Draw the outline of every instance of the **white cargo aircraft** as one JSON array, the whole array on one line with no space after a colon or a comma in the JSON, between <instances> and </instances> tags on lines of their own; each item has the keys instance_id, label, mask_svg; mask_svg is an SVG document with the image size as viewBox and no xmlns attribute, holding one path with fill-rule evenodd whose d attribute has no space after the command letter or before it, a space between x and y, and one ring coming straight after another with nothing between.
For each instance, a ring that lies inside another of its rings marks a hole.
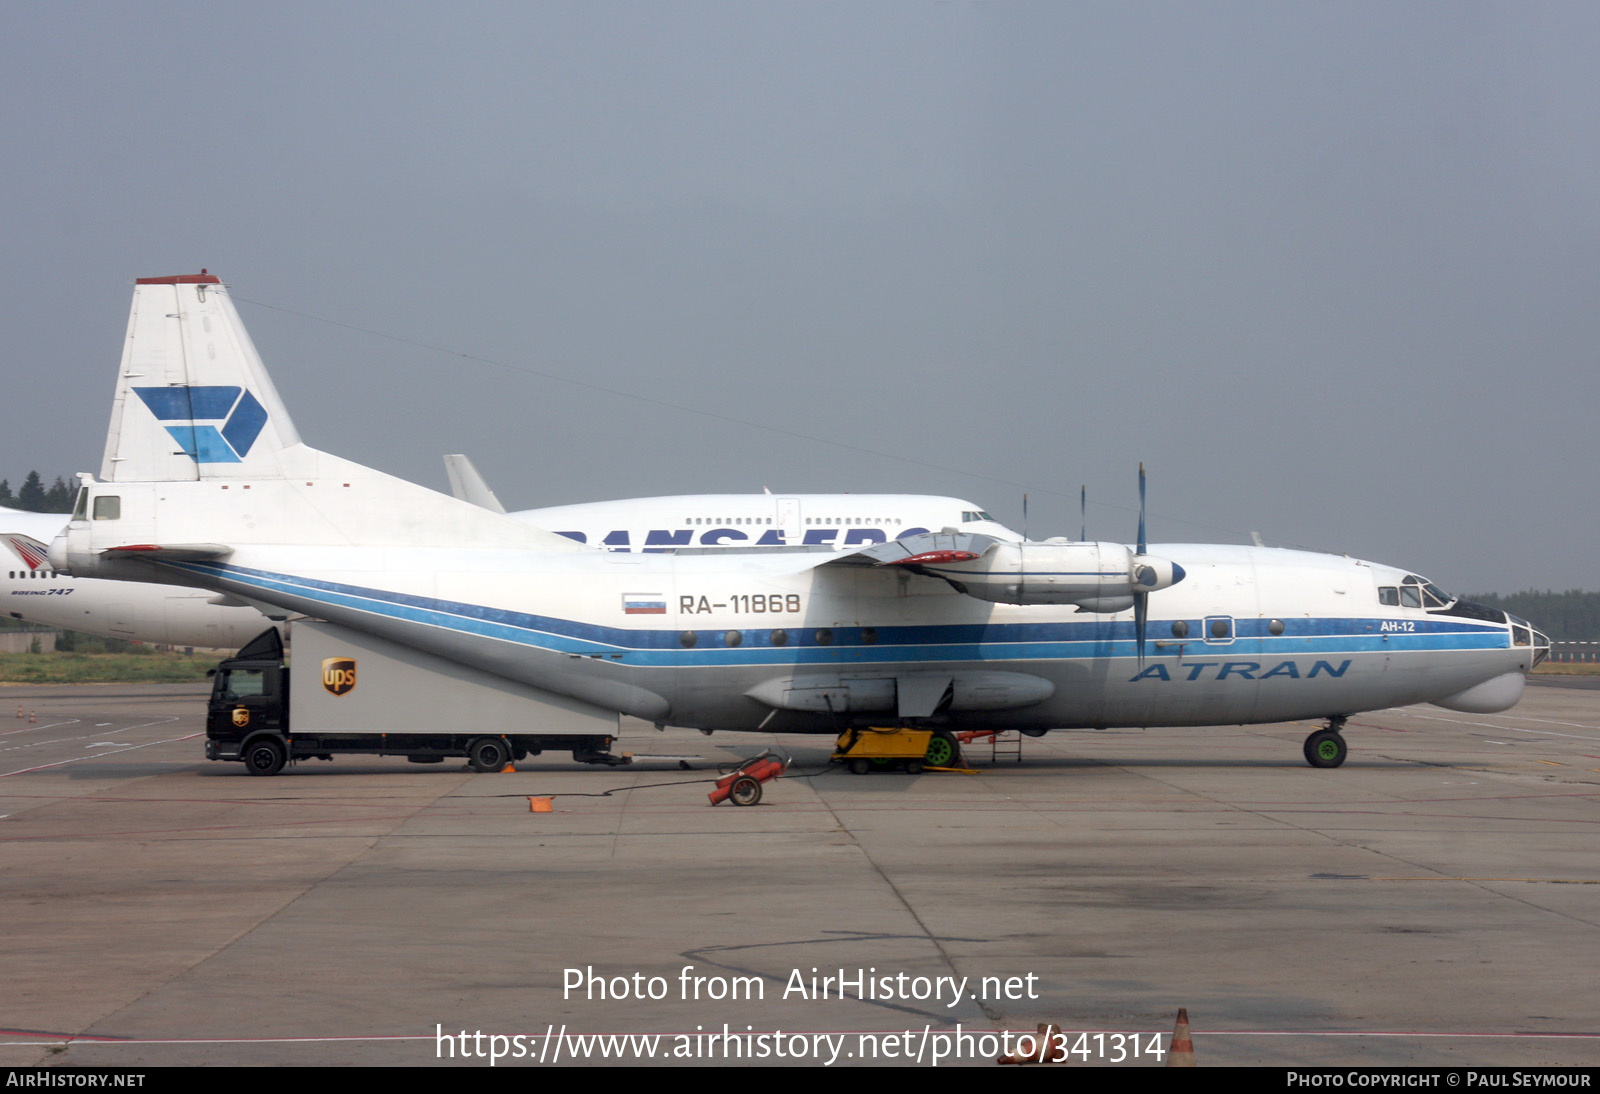
<instances>
[{"instance_id":1,"label":"white cargo aircraft","mask_svg":"<svg viewBox=\"0 0 1600 1094\"><path fill-rule=\"evenodd\" d=\"M946 497L856 494L816 495L745 494L625 499L514 512L508 516L614 552L813 546L858 547L939 528L955 527L1013 541L1020 538L970 502ZM270 617L285 618L283 610L245 605L235 599L189 588L76 578L49 567L46 544L68 524L69 516L0 509L0 541L10 554L0 575L0 605L12 618L104 636L171 645L236 649L260 633ZM445 456L454 495L494 512L505 511L466 456Z\"/></svg>"},{"instance_id":2,"label":"white cargo aircraft","mask_svg":"<svg viewBox=\"0 0 1600 1094\"><path fill-rule=\"evenodd\" d=\"M1451 597L1408 571L1342 557L1239 545L1145 545L1141 515L1139 543L1018 542L952 528L845 550L606 552L303 445L218 278L202 273L137 282L101 478L81 489L71 524L49 547L52 566L79 576L188 584L312 619L328 653L355 652L382 670L386 662L455 689L455 719L483 718L482 734L509 732L493 715L514 692L521 713L599 725L619 714L706 730L834 731L842 724L905 722L1023 729L1328 720L1306 743L1306 758L1319 767L1343 762L1342 723L1357 712L1422 701L1479 713L1510 708L1549 643L1520 619ZM327 704L357 703L355 657L323 660Z\"/></svg>"}]
</instances>

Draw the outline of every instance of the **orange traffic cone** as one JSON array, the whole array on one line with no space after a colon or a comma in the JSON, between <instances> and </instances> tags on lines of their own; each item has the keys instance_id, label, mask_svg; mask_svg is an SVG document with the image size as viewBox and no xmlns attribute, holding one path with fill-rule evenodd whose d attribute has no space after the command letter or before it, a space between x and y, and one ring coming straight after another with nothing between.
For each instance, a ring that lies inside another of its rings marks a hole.
<instances>
[{"instance_id":1,"label":"orange traffic cone","mask_svg":"<svg viewBox=\"0 0 1600 1094\"><path fill-rule=\"evenodd\" d=\"M1189 1027L1189 1021L1186 1008L1180 1008L1177 1015L1176 1023L1165 1065L1167 1067L1195 1067L1196 1063Z\"/></svg>"}]
</instances>

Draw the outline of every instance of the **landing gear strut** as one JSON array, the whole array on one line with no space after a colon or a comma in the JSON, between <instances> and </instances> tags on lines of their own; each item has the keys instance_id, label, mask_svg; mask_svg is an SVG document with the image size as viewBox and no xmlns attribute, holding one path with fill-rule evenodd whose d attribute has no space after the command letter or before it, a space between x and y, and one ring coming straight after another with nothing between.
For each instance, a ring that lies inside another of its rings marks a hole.
<instances>
[{"instance_id":1,"label":"landing gear strut","mask_svg":"<svg viewBox=\"0 0 1600 1094\"><path fill-rule=\"evenodd\" d=\"M1318 768L1336 768L1345 761L1348 751L1347 745L1340 733L1346 721L1345 716L1331 716L1323 728L1311 733L1304 742L1303 751L1309 765Z\"/></svg>"}]
</instances>

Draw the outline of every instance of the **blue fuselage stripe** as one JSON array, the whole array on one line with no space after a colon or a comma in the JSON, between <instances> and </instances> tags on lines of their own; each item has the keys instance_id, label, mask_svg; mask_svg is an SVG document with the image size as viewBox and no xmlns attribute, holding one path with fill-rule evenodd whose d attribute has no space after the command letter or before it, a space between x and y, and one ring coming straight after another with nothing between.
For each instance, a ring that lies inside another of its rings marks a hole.
<instances>
[{"instance_id":1,"label":"blue fuselage stripe","mask_svg":"<svg viewBox=\"0 0 1600 1094\"><path fill-rule=\"evenodd\" d=\"M168 562L176 568L247 588L563 653L623 654L625 664L651 666L880 663L925 661L1058 660L1136 656L1136 633L1133 621L1105 618L1028 623L940 624L877 627L740 629L739 647L719 646L727 626L697 629L697 646L683 649L680 628L621 628L270 572L214 562ZM1381 633L1382 617L1286 619L1283 635L1269 635L1265 619L1237 619L1232 642L1176 641L1149 635L1146 657L1180 656L1186 664L1199 659L1236 661L1359 652L1492 649L1508 647L1506 628L1456 619L1406 619L1403 624L1416 630ZM1152 621L1151 631L1168 631L1171 623ZM784 631L785 645L773 645L774 631Z\"/></svg>"}]
</instances>

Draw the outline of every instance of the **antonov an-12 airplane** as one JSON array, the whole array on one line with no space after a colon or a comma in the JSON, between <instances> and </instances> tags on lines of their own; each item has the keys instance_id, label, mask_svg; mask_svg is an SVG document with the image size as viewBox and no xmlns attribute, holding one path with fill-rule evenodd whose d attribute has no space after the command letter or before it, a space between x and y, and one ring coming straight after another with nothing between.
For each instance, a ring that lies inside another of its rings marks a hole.
<instances>
[{"instance_id":1,"label":"antonov an-12 airplane","mask_svg":"<svg viewBox=\"0 0 1600 1094\"><path fill-rule=\"evenodd\" d=\"M933 529L955 527L1008 540L1021 539L971 502L947 497L859 494L791 495L763 493L640 498L578 504L509 513L510 517L613 552L833 546L847 550ZM236 649L286 614L269 606L252 607L233 598L181 586L133 584L75 577L55 571L47 562L47 543L69 523L67 514L43 514L0 508L0 609L15 619L107 637L181 646ZM501 514L504 509L465 455L445 456L454 495Z\"/></svg>"},{"instance_id":2,"label":"antonov an-12 airplane","mask_svg":"<svg viewBox=\"0 0 1600 1094\"><path fill-rule=\"evenodd\" d=\"M83 484L70 525L49 547L52 566L79 576L188 584L305 617L296 627L292 689L295 729L253 724L241 703L239 752L251 769L270 774L313 743L453 733L476 761L501 757L538 736L615 726L618 714L705 730L819 731L886 722L1021 729L1229 724L1327 719L1306 741L1306 758L1319 767L1343 762L1345 718L1362 711L1424 701L1478 713L1510 708L1549 643L1521 619L1449 596L1411 572L1343 557L1239 545L1146 545L1141 514L1138 543L1017 541L945 528L847 550L607 552L316 450L302 443L218 278L202 273L137 282L100 481Z\"/></svg>"}]
</instances>

